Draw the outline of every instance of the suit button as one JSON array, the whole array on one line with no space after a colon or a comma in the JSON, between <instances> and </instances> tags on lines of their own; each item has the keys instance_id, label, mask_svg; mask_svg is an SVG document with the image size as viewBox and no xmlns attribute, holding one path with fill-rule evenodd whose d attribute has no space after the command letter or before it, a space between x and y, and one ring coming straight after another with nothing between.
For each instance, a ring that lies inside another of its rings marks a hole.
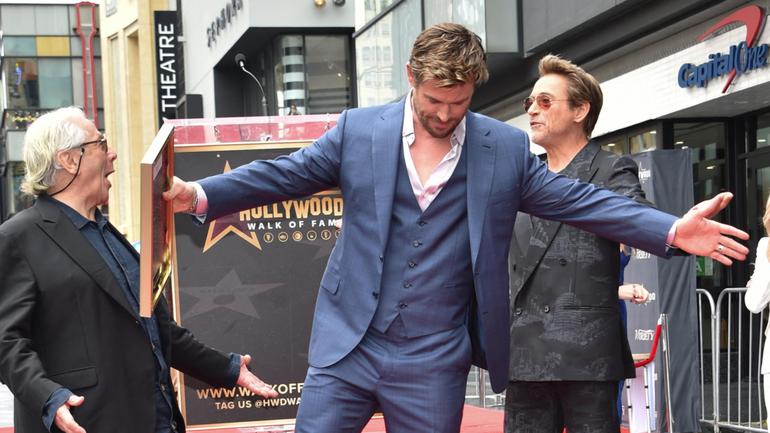
<instances>
[{"instance_id":1,"label":"suit button","mask_svg":"<svg viewBox=\"0 0 770 433\"><path fill-rule=\"evenodd\" d=\"M378 299L379 293L375 291L376 292L372 292L372 295L374 299Z\"/></svg>"},{"instance_id":2,"label":"suit button","mask_svg":"<svg viewBox=\"0 0 770 433\"><path fill-rule=\"evenodd\" d=\"M419 222L418 220L418 225L422 227L424 227L427 223L427 221L421 220Z\"/></svg>"},{"instance_id":3,"label":"suit button","mask_svg":"<svg viewBox=\"0 0 770 433\"><path fill-rule=\"evenodd\" d=\"M410 288L412 287L412 283L407 281L408 282L404 282L403 287L406 288Z\"/></svg>"},{"instance_id":4,"label":"suit button","mask_svg":"<svg viewBox=\"0 0 770 433\"><path fill-rule=\"evenodd\" d=\"M549 313L550 309L550 308L547 304L545 307L544 305L543 312L545 313Z\"/></svg>"},{"instance_id":5,"label":"suit button","mask_svg":"<svg viewBox=\"0 0 770 433\"><path fill-rule=\"evenodd\" d=\"M565 258L560 258L559 260L559 264L563 266L566 266L568 262L567 261Z\"/></svg>"},{"instance_id":6,"label":"suit button","mask_svg":"<svg viewBox=\"0 0 770 433\"><path fill-rule=\"evenodd\" d=\"M414 268L416 265L416 263L412 261L409 261L408 264L409 268Z\"/></svg>"},{"instance_id":7,"label":"suit button","mask_svg":"<svg viewBox=\"0 0 770 433\"><path fill-rule=\"evenodd\" d=\"M404 309L407 308L407 304L405 303L400 303L399 306L400 309Z\"/></svg>"},{"instance_id":8,"label":"suit button","mask_svg":"<svg viewBox=\"0 0 770 433\"><path fill-rule=\"evenodd\" d=\"M418 240L414 240L413 242L413 246L416 248L420 247L422 244L422 242Z\"/></svg>"},{"instance_id":9,"label":"suit button","mask_svg":"<svg viewBox=\"0 0 770 433\"><path fill-rule=\"evenodd\" d=\"M522 313L522 309L519 307L518 306L515 310L514 314L517 316L520 316Z\"/></svg>"},{"instance_id":10,"label":"suit button","mask_svg":"<svg viewBox=\"0 0 770 433\"><path fill-rule=\"evenodd\" d=\"M385 256L381 255L380 254L379 259L380 262L384 262L384 257Z\"/></svg>"}]
</instances>

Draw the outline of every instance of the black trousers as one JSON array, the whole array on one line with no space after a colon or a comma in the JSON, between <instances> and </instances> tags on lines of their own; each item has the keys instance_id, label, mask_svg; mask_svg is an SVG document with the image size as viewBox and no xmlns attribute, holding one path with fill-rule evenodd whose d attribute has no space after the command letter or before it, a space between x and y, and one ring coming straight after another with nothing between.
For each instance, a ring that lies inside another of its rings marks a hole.
<instances>
[{"instance_id":1,"label":"black trousers","mask_svg":"<svg viewBox=\"0 0 770 433\"><path fill-rule=\"evenodd\" d=\"M573 381L527 382L509 382L506 392L505 423L505 433L561 433L566 426L567 433L619 433L619 423L616 402L618 390L617 381Z\"/></svg>"}]
</instances>

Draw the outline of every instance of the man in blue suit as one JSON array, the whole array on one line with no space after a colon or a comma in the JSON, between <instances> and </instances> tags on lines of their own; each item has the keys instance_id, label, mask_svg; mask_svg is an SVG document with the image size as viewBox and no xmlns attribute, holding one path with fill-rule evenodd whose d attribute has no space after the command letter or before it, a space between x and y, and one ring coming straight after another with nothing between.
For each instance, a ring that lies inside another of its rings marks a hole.
<instances>
[{"instance_id":1,"label":"man in blue suit","mask_svg":"<svg viewBox=\"0 0 770 433\"><path fill-rule=\"evenodd\" d=\"M377 406L383 411L388 432L459 432L468 370L472 362L488 369L494 391L503 391L507 383L509 344L508 254L515 214L519 210L545 218L556 219L660 255L667 255L667 243L695 254L710 254L728 265L731 258L744 259L747 249L728 236L748 237L742 231L705 219L728 204L729 193L702 204L680 220L606 191L553 174L530 151L525 133L498 121L467 111L475 88L488 78L481 38L458 24L441 24L428 28L416 39L406 71L413 90L397 103L342 112L335 127L308 147L271 161L255 161L224 174L189 183L176 179L165 199L174 201L175 211L194 213L206 221L247 208L339 187L345 200L344 227L329 260L318 295L309 350L309 366L295 431L309 433L360 432Z\"/></svg>"}]
</instances>

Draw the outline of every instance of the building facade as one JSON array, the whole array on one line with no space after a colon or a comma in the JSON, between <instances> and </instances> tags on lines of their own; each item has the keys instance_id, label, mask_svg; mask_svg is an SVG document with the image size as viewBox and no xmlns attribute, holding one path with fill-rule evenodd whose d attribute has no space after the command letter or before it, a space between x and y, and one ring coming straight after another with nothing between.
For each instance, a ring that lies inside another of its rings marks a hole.
<instances>
[{"instance_id":1,"label":"building facade","mask_svg":"<svg viewBox=\"0 0 770 433\"><path fill-rule=\"evenodd\" d=\"M110 145L119 154L115 164L115 173L111 179L112 185L109 203L110 219L132 242L139 239L140 162L160 126L157 88L159 77L156 73L156 40L155 11L174 11L176 2L169 0L106 0L101 10L101 43L104 51L105 115L105 127Z\"/></svg>"},{"instance_id":2,"label":"building facade","mask_svg":"<svg viewBox=\"0 0 770 433\"><path fill-rule=\"evenodd\" d=\"M19 189L24 173L22 150L26 127L42 113L54 108L73 105L82 107L90 119L94 120L99 128L104 129L101 69L101 47L98 34L100 26L98 8L95 3L70 1L0 1L0 81L2 88L0 99L3 115L0 133L0 221L31 205L31 197L23 195Z\"/></svg>"}]
</instances>

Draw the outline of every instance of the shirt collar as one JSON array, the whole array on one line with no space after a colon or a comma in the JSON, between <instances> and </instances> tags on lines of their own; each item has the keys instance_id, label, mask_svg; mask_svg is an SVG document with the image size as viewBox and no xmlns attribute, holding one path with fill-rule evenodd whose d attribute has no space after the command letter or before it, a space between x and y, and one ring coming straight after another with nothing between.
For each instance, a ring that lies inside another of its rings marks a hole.
<instances>
[{"instance_id":1,"label":"shirt collar","mask_svg":"<svg viewBox=\"0 0 770 433\"><path fill-rule=\"evenodd\" d=\"M94 216L96 221L91 221L83 216L68 205L54 198L51 198L52 200L72 222L79 231L88 224L93 223L97 224L102 229L107 222L106 219L97 207Z\"/></svg>"},{"instance_id":2,"label":"shirt collar","mask_svg":"<svg viewBox=\"0 0 770 433\"><path fill-rule=\"evenodd\" d=\"M404 116L402 130L402 138L410 146L414 143L415 139L414 124L412 104L412 99L414 88L411 88L405 99ZM466 117L464 116L451 135L450 140L453 150L463 146L465 138L466 122Z\"/></svg>"}]
</instances>

